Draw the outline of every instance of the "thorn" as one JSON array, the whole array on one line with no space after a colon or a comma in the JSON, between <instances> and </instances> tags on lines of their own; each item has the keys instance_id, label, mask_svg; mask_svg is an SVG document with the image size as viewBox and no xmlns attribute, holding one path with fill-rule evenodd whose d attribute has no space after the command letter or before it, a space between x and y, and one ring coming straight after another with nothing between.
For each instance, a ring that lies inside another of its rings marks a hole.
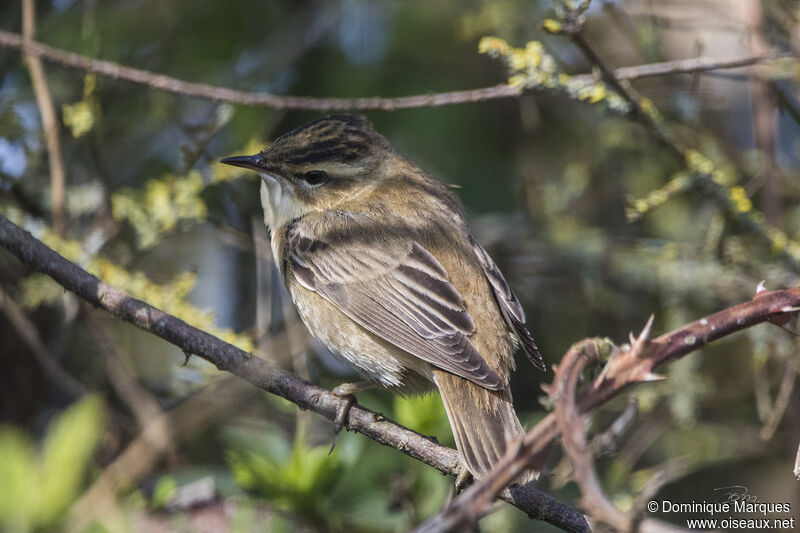
<instances>
[{"instance_id":1,"label":"thorn","mask_svg":"<svg viewBox=\"0 0 800 533\"><path fill-rule=\"evenodd\" d=\"M767 290L765 286L765 280L761 280L763 281L760 281L756 289L756 294L758 294L762 292Z\"/></svg>"},{"instance_id":2,"label":"thorn","mask_svg":"<svg viewBox=\"0 0 800 533\"><path fill-rule=\"evenodd\" d=\"M642 341L649 339L653 324L654 320L654 314L651 314L644 328L640 334L637 340Z\"/></svg>"},{"instance_id":3,"label":"thorn","mask_svg":"<svg viewBox=\"0 0 800 533\"><path fill-rule=\"evenodd\" d=\"M186 367L192 355L191 353L185 350L183 352L185 358L183 363L182 364L183 367Z\"/></svg>"},{"instance_id":4,"label":"thorn","mask_svg":"<svg viewBox=\"0 0 800 533\"><path fill-rule=\"evenodd\" d=\"M641 357L646 342L649 338L651 333L654 320L654 314L651 314L647 322L637 338L634 340L631 333L631 344L630 351L634 357Z\"/></svg>"},{"instance_id":5,"label":"thorn","mask_svg":"<svg viewBox=\"0 0 800 533\"><path fill-rule=\"evenodd\" d=\"M788 306L781 309L781 312L788 313L800 311L800 307L796 307Z\"/></svg>"},{"instance_id":6,"label":"thorn","mask_svg":"<svg viewBox=\"0 0 800 533\"><path fill-rule=\"evenodd\" d=\"M650 382L661 381L665 379L666 379L665 376L653 373L654 372L647 372L641 379L640 377L640 381L645 382Z\"/></svg>"}]
</instances>

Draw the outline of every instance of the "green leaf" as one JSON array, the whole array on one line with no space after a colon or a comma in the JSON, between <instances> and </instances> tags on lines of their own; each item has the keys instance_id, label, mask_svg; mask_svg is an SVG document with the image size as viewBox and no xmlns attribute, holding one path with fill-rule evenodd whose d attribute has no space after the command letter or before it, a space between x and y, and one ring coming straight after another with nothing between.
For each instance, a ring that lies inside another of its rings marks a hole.
<instances>
[{"instance_id":1,"label":"green leaf","mask_svg":"<svg viewBox=\"0 0 800 533\"><path fill-rule=\"evenodd\" d=\"M63 114L63 121L71 130L73 137L78 138L91 131L95 123L94 105L91 101L84 100L71 104L65 104L62 106Z\"/></svg>"},{"instance_id":2,"label":"green leaf","mask_svg":"<svg viewBox=\"0 0 800 533\"><path fill-rule=\"evenodd\" d=\"M174 497L177 489L177 482L173 476L169 475L164 475L159 478L155 486L152 498L150 504L151 508L157 509L165 507Z\"/></svg>"},{"instance_id":3,"label":"green leaf","mask_svg":"<svg viewBox=\"0 0 800 533\"><path fill-rule=\"evenodd\" d=\"M72 406L50 424L42 446L42 454L36 454L33 445L25 435L12 428L0 428L0 513L0 531L29 531L40 528L55 528L69 506L79 495L84 474L92 453L102 434L103 422L103 411L101 400L96 396L88 396Z\"/></svg>"},{"instance_id":4,"label":"green leaf","mask_svg":"<svg viewBox=\"0 0 800 533\"><path fill-rule=\"evenodd\" d=\"M33 512L33 497L36 491L36 476L32 475L36 465L36 461L30 441L21 433L14 428L6 427L0 427L0 480L0 529L7 531L24 531L30 529Z\"/></svg>"},{"instance_id":5,"label":"green leaf","mask_svg":"<svg viewBox=\"0 0 800 533\"><path fill-rule=\"evenodd\" d=\"M44 304L55 304L63 299L64 289L50 277L44 274L34 273L26 277L22 282L22 289L21 302L24 308L29 310L33 310Z\"/></svg>"},{"instance_id":6,"label":"green leaf","mask_svg":"<svg viewBox=\"0 0 800 533\"><path fill-rule=\"evenodd\" d=\"M39 472L37 506L37 522L44 526L54 525L78 495L86 468L92 453L102 434L104 417L101 399L97 396L88 396L71 406L50 425L44 442Z\"/></svg>"},{"instance_id":7,"label":"green leaf","mask_svg":"<svg viewBox=\"0 0 800 533\"><path fill-rule=\"evenodd\" d=\"M329 455L329 445L311 446L298 439L291 448L287 448L283 439L283 446L276 441L277 432L270 432L270 438L265 440L266 435L247 439L240 435L234 435L230 442L232 447L227 456L233 477L237 484L262 496L281 508L313 514L320 514L319 504L325 499L321 496L328 493L338 481L342 468L342 460L337 454ZM266 446L256 446L258 442L268 442Z\"/></svg>"},{"instance_id":8,"label":"green leaf","mask_svg":"<svg viewBox=\"0 0 800 533\"><path fill-rule=\"evenodd\" d=\"M435 435L441 439L448 439L450 434L445 410L438 393L405 397L395 396L393 403L395 419L401 424L426 435Z\"/></svg>"}]
</instances>

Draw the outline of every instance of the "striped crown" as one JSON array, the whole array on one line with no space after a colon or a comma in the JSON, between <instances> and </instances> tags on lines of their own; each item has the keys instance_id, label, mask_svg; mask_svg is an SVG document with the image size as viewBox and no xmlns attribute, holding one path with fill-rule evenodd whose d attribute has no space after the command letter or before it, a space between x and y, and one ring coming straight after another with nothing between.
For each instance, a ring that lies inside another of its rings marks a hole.
<instances>
[{"instance_id":1,"label":"striped crown","mask_svg":"<svg viewBox=\"0 0 800 533\"><path fill-rule=\"evenodd\" d=\"M377 132L362 115L330 115L311 121L279 137L262 153L269 160L295 166L319 163L350 163L390 147L388 141Z\"/></svg>"}]
</instances>

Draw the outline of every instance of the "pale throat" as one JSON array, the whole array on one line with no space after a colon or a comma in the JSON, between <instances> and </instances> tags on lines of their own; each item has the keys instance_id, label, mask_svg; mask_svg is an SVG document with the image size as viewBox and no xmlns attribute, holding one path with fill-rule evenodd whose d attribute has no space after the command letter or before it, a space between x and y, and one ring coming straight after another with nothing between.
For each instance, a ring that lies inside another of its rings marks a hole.
<instances>
[{"instance_id":1,"label":"pale throat","mask_svg":"<svg viewBox=\"0 0 800 533\"><path fill-rule=\"evenodd\" d=\"M278 179L266 174L261 174L260 194L262 207L264 212L264 223L272 234L272 241L273 253L278 253L275 249L275 240L278 230L290 222L302 216L308 211L308 207L302 202L298 200L291 190L289 185L283 183Z\"/></svg>"},{"instance_id":2,"label":"pale throat","mask_svg":"<svg viewBox=\"0 0 800 533\"><path fill-rule=\"evenodd\" d=\"M295 219L300 217L308 211L308 207L293 194L290 186L271 176L262 173L260 192L261 201L264 212L264 222L269 229L275 231Z\"/></svg>"}]
</instances>

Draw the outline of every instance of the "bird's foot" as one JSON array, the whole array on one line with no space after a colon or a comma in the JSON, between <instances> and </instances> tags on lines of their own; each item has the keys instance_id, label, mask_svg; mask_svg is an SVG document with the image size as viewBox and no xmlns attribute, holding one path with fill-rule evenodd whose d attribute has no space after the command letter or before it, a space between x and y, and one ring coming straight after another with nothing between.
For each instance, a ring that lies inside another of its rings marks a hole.
<instances>
[{"instance_id":1,"label":"bird's foot","mask_svg":"<svg viewBox=\"0 0 800 533\"><path fill-rule=\"evenodd\" d=\"M455 488L456 494L461 493L473 480L472 474L468 469L465 464L462 463L460 472L457 477L455 483Z\"/></svg>"},{"instance_id":2,"label":"bird's foot","mask_svg":"<svg viewBox=\"0 0 800 533\"><path fill-rule=\"evenodd\" d=\"M334 450L338 435L345 426L346 420L351 407L357 402L355 394L362 391L377 388L379 383L372 381L364 381L352 383L343 383L333 389L331 393L340 398L339 404L337 405L336 414L334 421L334 431L335 429L334 439L329 454Z\"/></svg>"}]
</instances>

